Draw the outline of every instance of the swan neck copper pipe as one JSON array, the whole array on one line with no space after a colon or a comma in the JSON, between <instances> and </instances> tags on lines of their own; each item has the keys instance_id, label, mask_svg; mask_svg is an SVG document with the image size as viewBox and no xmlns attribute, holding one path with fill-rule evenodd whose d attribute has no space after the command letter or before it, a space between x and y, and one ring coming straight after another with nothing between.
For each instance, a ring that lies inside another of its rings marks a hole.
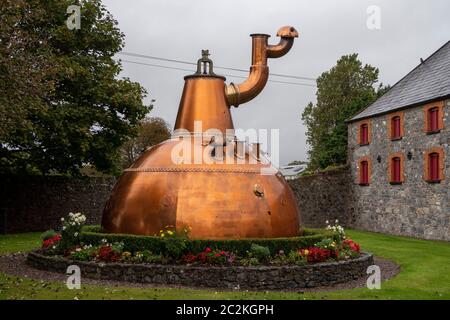
<instances>
[{"instance_id":1,"label":"swan neck copper pipe","mask_svg":"<svg viewBox=\"0 0 450 320\"><path fill-rule=\"evenodd\" d=\"M291 49L295 37L298 37L298 33L293 27L287 26L280 29L276 35L282 37L277 45L269 45L268 42L270 35L264 34L252 34L252 64L250 68L250 73L248 77L244 82L237 84L231 83L225 87L225 92L228 104L236 107L255 98L263 89L268 81L269 69L267 65L267 58L277 58L283 56Z\"/></svg>"}]
</instances>

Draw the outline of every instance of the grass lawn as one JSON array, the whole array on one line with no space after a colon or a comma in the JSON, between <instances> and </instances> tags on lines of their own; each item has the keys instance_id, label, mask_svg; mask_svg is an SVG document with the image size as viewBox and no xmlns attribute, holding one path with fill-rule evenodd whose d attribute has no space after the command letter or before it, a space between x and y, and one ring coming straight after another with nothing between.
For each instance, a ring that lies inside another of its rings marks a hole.
<instances>
[{"instance_id":1,"label":"grass lawn","mask_svg":"<svg viewBox=\"0 0 450 320\"><path fill-rule=\"evenodd\" d=\"M147 299L292 299L450 299L450 243L434 241L429 241L365 232L348 230L348 234L351 238L360 243L363 249L396 262L401 265L402 269L401 273L389 281L383 282L381 290L371 290L364 288L317 293L267 292L228 292L212 290L179 289L165 288L149 288L145 289L122 287L108 287L88 285L82 286L82 290L68 290L63 283L38 281L17 277L13 277L0 273L0 299ZM15 235L0 235L0 254L30 250L40 245L39 232Z\"/></svg>"}]
</instances>

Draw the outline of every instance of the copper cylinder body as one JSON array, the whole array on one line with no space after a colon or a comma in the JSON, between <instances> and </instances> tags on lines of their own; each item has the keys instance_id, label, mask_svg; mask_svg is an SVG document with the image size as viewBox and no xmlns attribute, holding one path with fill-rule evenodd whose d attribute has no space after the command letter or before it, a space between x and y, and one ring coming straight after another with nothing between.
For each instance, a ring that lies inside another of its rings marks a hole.
<instances>
[{"instance_id":1,"label":"copper cylinder body","mask_svg":"<svg viewBox=\"0 0 450 320\"><path fill-rule=\"evenodd\" d=\"M229 109L223 94L225 86L224 77L193 77L187 76L185 79L185 85L182 96L175 125L175 130L184 129L190 132L195 132L195 121L201 121L203 131L210 129L217 129L224 133L226 132L226 129L234 129L233 123Z\"/></svg>"}]
</instances>

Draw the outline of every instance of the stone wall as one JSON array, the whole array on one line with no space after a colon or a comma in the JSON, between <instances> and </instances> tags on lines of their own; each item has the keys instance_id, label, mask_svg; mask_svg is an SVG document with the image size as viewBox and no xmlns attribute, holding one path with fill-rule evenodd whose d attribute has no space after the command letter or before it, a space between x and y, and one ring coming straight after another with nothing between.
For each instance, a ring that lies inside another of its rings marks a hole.
<instances>
[{"instance_id":1,"label":"stone wall","mask_svg":"<svg viewBox=\"0 0 450 320\"><path fill-rule=\"evenodd\" d=\"M304 176L288 182L294 192L303 221L305 226L314 228L325 226L325 221L328 220L332 223L338 218L340 224L348 227L352 225L352 219L354 211L354 203L353 194L349 188L351 184L351 174L347 167L341 168L318 173L310 176Z\"/></svg>"},{"instance_id":2,"label":"stone wall","mask_svg":"<svg viewBox=\"0 0 450 320\"><path fill-rule=\"evenodd\" d=\"M349 124L349 160L351 167L352 180L351 185L356 201L352 224L354 228L392 234L450 241L450 146L450 100L445 102L444 113L444 127L439 134L427 134L424 130L424 114L422 106L403 110L404 124L404 135L401 140L391 141L388 135L389 119L387 114L371 118L371 143L365 147L357 145L358 123ZM444 152L444 179L439 183L430 183L424 180L424 152L431 147L441 147ZM389 183L388 166L388 159L389 155L400 151L404 156L404 180L402 184L393 185ZM358 182L358 158L367 157L371 162L371 170L370 185L361 187ZM408 152L412 154L408 160Z\"/></svg>"},{"instance_id":3,"label":"stone wall","mask_svg":"<svg viewBox=\"0 0 450 320\"><path fill-rule=\"evenodd\" d=\"M336 262L330 262L300 266L257 266L253 267L231 266L206 266L180 265L138 264L114 263L103 263L72 261L61 257L47 256L32 251L27 257L27 264L33 267L44 270L65 273L69 265L78 265L83 276L90 278L145 283L180 285L197 287L236 288L254 290L281 290L299 288L324 287L357 279L366 275L367 267L374 264L372 254L366 253L355 259Z\"/></svg>"},{"instance_id":4,"label":"stone wall","mask_svg":"<svg viewBox=\"0 0 450 320\"><path fill-rule=\"evenodd\" d=\"M418 117L420 122L421 113L413 110L405 110L406 127L404 139L396 142L375 143L374 139L382 140L387 135L383 117L373 118L373 132L372 143L368 146L360 147L354 144L356 131L355 125L350 125L350 169L331 170L310 176L305 176L289 182L297 200L304 224L308 227L324 227L326 219L332 221L337 219L346 227L371 231L429 239L450 240L450 168L449 129L439 135L422 136L417 124L413 125L408 123ZM95 178L73 179L56 176L42 177L38 176L26 177L0 176L0 233L43 231L58 226L60 217L70 212L81 211L87 215L89 224L99 224L103 208L115 182L115 178ZM422 179L423 169L423 149L438 144L445 148L445 180L440 184L429 184ZM400 150L412 151L412 160L405 159L405 182L401 185L390 185L387 180L387 154ZM357 182L357 158L368 155L372 160L372 178L370 186L359 186ZM446 110L446 129L450 127L450 118ZM379 154L382 162L376 161Z\"/></svg>"},{"instance_id":5,"label":"stone wall","mask_svg":"<svg viewBox=\"0 0 450 320\"><path fill-rule=\"evenodd\" d=\"M28 176L24 177L0 176L0 233L12 233L21 232L42 231L57 227L59 223L59 219L71 212L82 212L86 214L88 224L96 224L100 223L102 211L105 203L108 198L116 178L93 178L75 179L59 176Z\"/></svg>"}]
</instances>

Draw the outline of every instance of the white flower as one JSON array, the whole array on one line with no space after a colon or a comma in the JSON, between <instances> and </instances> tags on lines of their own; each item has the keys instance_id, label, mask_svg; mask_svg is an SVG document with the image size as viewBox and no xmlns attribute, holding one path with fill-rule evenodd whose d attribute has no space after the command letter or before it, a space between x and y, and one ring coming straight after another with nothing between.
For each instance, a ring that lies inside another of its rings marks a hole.
<instances>
[{"instance_id":1,"label":"white flower","mask_svg":"<svg viewBox=\"0 0 450 320\"><path fill-rule=\"evenodd\" d=\"M65 219L64 218L63 216L61 219L61 220L63 223Z\"/></svg>"},{"instance_id":2,"label":"white flower","mask_svg":"<svg viewBox=\"0 0 450 320\"><path fill-rule=\"evenodd\" d=\"M75 232L74 235L76 238L78 236L78 232Z\"/></svg>"},{"instance_id":3,"label":"white flower","mask_svg":"<svg viewBox=\"0 0 450 320\"><path fill-rule=\"evenodd\" d=\"M328 225L329 224L329 220L327 220L324 222Z\"/></svg>"},{"instance_id":4,"label":"white flower","mask_svg":"<svg viewBox=\"0 0 450 320\"><path fill-rule=\"evenodd\" d=\"M67 228L64 226L63 225L62 230L65 230Z\"/></svg>"},{"instance_id":5,"label":"white flower","mask_svg":"<svg viewBox=\"0 0 450 320\"><path fill-rule=\"evenodd\" d=\"M336 224L340 222L339 221L337 218L335 221Z\"/></svg>"}]
</instances>

